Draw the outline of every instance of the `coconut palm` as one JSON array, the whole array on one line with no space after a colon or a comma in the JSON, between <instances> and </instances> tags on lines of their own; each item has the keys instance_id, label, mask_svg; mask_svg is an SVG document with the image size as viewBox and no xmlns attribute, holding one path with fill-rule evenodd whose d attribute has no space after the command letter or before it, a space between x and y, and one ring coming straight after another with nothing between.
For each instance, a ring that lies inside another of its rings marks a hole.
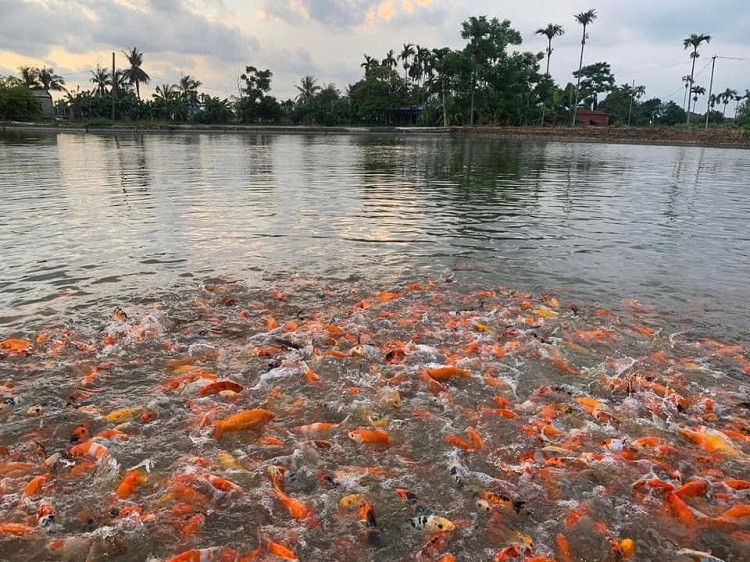
<instances>
[{"instance_id":1,"label":"coconut palm","mask_svg":"<svg viewBox=\"0 0 750 562\"><path fill-rule=\"evenodd\" d=\"M398 58L402 61L402 65L404 69L405 75L405 79L408 83L408 70L410 67L409 58L415 54L414 44L408 43L403 45L402 51Z\"/></svg>"},{"instance_id":2,"label":"coconut palm","mask_svg":"<svg viewBox=\"0 0 750 562\"><path fill-rule=\"evenodd\" d=\"M135 85L137 97L140 99L139 86L140 83L148 84L150 81L150 77L141 67L143 60L143 53L134 47L129 51L122 51L125 55L131 67L124 71L124 76L131 85Z\"/></svg>"},{"instance_id":3,"label":"coconut palm","mask_svg":"<svg viewBox=\"0 0 750 562\"><path fill-rule=\"evenodd\" d=\"M159 100L167 101L173 99L176 94L177 85L163 84L161 86L157 85L154 93L152 97Z\"/></svg>"},{"instance_id":4,"label":"coconut palm","mask_svg":"<svg viewBox=\"0 0 750 562\"><path fill-rule=\"evenodd\" d=\"M90 71L93 77L89 80L95 85L97 95L103 96L106 91L106 87L111 85L111 78L109 72L98 64L96 70Z\"/></svg>"},{"instance_id":5,"label":"coconut palm","mask_svg":"<svg viewBox=\"0 0 750 562\"><path fill-rule=\"evenodd\" d=\"M45 67L38 70L38 80L42 89L48 92L51 90L60 91L64 91L66 90L64 86L65 80L59 75L55 74L54 69Z\"/></svg>"},{"instance_id":6,"label":"coconut palm","mask_svg":"<svg viewBox=\"0 0 750 562\"><path fill-rule=\"evenodd\" d=\"M690 78L690 85L692 86L694 82L694 72L696 60L699 57L698 48L703 42L710 43L711 39L711 35L701 34L691 34L689 37L683 40L684 49L693 48L693 52L690 55L692 63ZM690 123L690 98L688 98L687 111L687 122Z\"/></svg>"},{"instance_id":7,"label":"coconut palm","mask_svg":"<svg viewBox=\"0 0 750 562\"><path fill-rule=\"evenodd\" d=\"M302 78L299 86L294 87L300 92L296 99L297 103L302 104L307 103L313 99L316 93L320 91L321 87L316 83L317 79L309 75Z\"/></svg>"},{"instance_id":8,"label":"coconut palm","mask_svg":"<svg viewBox=\"0 0 750 562\"><path fill-rule=\"evenodd\" d=\"M736 121L737 117L738 109L741 101L743 100L747 100L746 104L747 103L750 102L750 90L746 90L745 94L743 95L738 95L740 94L735 95L734 99L736 103L734 115L734 118Z\"/></svg>"},{"instance_id":9,"label":"coconut palm","mask_svg":"<svg viewBox=\"0 0 750 562\"><path fill-rule=\"evenodd\" d=\"M27 87L31 89L35 88L39 88L41 85L39 81L39 69L27 66L22 66L24 67L20 67L21 77L23 84Z\"/></svg>"},{"instance_id":10,"label":"coconut palm","mask_svg":"<svg viewBox=\"0 0 750 562\"><path fill-rule=\"evenodd\" d=\"M176 89L179 95L189 106L194 107L198 105L198 87L202 85L201 81L196 80L189 75L183 75L176 87Z\"/></svg>"},{"instance_id":11,"label":"coconut palm","mask_svg":"<svg viewBox=\"0 0 750 562\"><path fill-rule=\"evenodd\" d=\"M551 44L554 37L561 36L565 33L562 25L549 23L547 27L538 29L535 33L541 35L545 35L548 39L548 46L546 50L547 58L546 75L549 76L550 57L553 51Z\"/></svg>"}]
</instances>

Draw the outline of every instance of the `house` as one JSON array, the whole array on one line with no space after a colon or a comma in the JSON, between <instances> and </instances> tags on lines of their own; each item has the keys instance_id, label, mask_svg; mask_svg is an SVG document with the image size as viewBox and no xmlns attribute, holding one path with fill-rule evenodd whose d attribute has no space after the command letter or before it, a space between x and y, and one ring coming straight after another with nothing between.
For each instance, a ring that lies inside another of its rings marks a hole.
<instances>
[{"instance_id":1,"label":"house","mask_svg":"<svg viewBox=\"0 0 750 562\"><path fill-rule=\"evenodd\" d=\"M40 89L32 89L31 91L32 93L40 103L42 111L42 114L45 119L52 119L54 114L53 113L53 102L51 94L48 91Z\"/></svg>"},{"instance_id":2,"label":"house","mask_svg":"<svg viewBox=\"0 0 750 562\"><path fill-rule=\"evenodd\" d=\"M609 114L603 111L597 110L579 109L577 112L577 121L586 126L609 126Z\"/></svg>"},{"instance_id":3,"label":"house","mask_svg":"<svg viewBox=\"0 0 750 562\"><path fill-rule=\"evenodd\" d=\"M409 125L416 124L424 109L422 106L403 106L401 107L390 108L388 111L388 123L396 125Z\"/></svg>"}]
</instances>

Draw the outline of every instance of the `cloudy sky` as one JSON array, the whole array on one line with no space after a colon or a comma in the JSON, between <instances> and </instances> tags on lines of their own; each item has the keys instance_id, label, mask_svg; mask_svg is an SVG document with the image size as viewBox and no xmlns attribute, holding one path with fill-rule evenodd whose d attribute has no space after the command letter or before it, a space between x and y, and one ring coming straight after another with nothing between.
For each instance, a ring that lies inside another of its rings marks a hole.
<instances>
[{"instance_id":1,"label":"cloudy sky","mask_svg":"<svg viewBox=\"0 0 750 562\"><path fill-rule=\"evenodd\" d=\"M145 53L143 68L152 76L152 86L176 82L184 72L203 82L205 92L223 97L237 93L238 76L246 64L273 70L272 93L281 99L295 96L295 86L303 75L314 75L322 83L332 82L343 89L363 76L360 64L365 54L381 59L390 48L398 53L407 41L431 48L445 46L460 48L464 43L460 37L460 23L474 14L508 19L524 38L520 50L543 51L547 40L533 32L551 22L563 25L567 34L555 41L551 67L552 76L562 84L572 79L570 72L577 67L581 30L572 15L596 7L599 17L590 28L584 64L600 61L610 62L618 83L635 81L647 87L647 96L682 101L681 76L690 73L690 60L681 41L692 33L712 34L712 43L701 48L696 67L696 83L708 88L711 56L729 57L717 59L714 92L729 87L743 92L750 87L750 4L747 0L359 0L0 0L0 74L17 74L19 65L52 66L70 85L91 88L89 71L98 65L111 66L111 51L118 53L118 66L125 63L121 51L135 45Z\"/></svg>"}]
</instances>

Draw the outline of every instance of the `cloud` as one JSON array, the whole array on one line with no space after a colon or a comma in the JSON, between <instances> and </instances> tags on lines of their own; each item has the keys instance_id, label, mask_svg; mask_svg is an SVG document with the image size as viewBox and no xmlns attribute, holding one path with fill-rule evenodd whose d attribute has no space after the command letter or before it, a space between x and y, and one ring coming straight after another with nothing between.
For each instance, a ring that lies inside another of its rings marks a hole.
<instances>
[{"instance_id":1,"label":"cloud","mask_svg":"<svg viewBox=\"0 0 750 562\"><path fill-rule=\"evenodd\" d=\"M211 19L196 11L184 0L0 0L0 13L5 14L0 20L0 47L29 56L41 57L53 47L60 47L71 53L83 53L102 48L117 50L135 46L147 53L172 52L200 56L213 56L226 61L242 60L260 45L257 39L246 35L238 28Z\"/></svg>"},{"instance_id":2,"label":"cloud","mask_svg":"<svg viewBox=\"0 0 750 562\"><path fill-rule=\"evenodd\" d=\"M264 11L271 16L292 25L297 25L305 21L312 21L324 26L345 27L373 24L379 22L389 22L398 17L406 17L413 16L418 9L426 8L434 4L436 0L290 0L284 1L268 0L265 5Z\"/></svg>"}]
</instances>

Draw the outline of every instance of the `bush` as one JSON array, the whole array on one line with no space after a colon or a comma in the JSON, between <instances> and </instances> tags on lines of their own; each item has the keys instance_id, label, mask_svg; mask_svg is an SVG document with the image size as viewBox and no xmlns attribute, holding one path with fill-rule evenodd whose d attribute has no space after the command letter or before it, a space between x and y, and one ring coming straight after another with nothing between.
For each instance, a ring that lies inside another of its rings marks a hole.
<instances>
[{"instance_id":1,"label":"bush","mask_svg":"<svg viewBox=\"0 0 750 562\"><path fill-rule=\"evenodd\" d=\"M15 84L11 82L0 80L0 120L9 121L30 121L37 120L42 118L42 110L41 105L29 89L24 86Z\"/></svg>"}]
</instances>

